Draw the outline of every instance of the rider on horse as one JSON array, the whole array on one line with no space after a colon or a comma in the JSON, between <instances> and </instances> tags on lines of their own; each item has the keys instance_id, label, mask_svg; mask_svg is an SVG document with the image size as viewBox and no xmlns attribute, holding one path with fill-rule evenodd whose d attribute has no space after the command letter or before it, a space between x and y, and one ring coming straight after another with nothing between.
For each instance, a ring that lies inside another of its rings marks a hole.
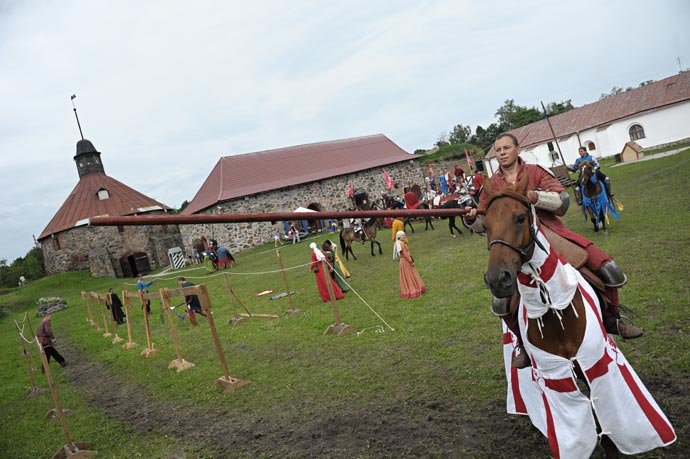
<instances>
[{"instance_id":1,"label":"rider on horse","mask_svg":"<svg viewBox=\"0 0 690 459\"><path fill-rule=\"evenodd\" d=\"M604 184L607 195L609 199L613 197L610 186L610 178L601 171L597 162L587 151L585 147L579 147L578 152L580 156L576 160L574 164L568 167L568 170L574 172L579 170L579 167L582 162L588 161L594 165L598 179ZM582 179L581 174L578 177L575 189L575 195L578 205L581 205L582 201Z\"/></svg>"},{"instance_id":2,"label":"rider on horse","mask_svg":"<svg viewBox=\"0 0 690 459\"><path fill-rule=\"evenodd\" d=\"M603 282L605 289L603 295L606 306L603 316L603 322L608 333L619 334L625 339L638 338L643 332L637 326L620 320L618 289L626 283L627 279L611 256L595 246L593 242L567 228L558 217L564 215L569 205L569 197L563 186L553 174L540 166L525 163L519 156L520 148L516 137L511 134L505 133L498 136L495 142L496 157L500 165L499 170L489 179L492 188L496 193L518 182L527 173L529 177L529 187L528 196L535 205L540 223L562 237L587 251L587 261L585 266ZM522 348L522 341L517 322L517 313L518 297L516 293L512 298L493 298L492 311L500 316L519 340ZM483 223L483 214L487 208L486 196L482 192L478 209L466 208L468 212L464 218L473 231L481 233L485 231ZM518 352L512 364L520 369L531 364L525 352Z\"/></svg>"}]
</instances>

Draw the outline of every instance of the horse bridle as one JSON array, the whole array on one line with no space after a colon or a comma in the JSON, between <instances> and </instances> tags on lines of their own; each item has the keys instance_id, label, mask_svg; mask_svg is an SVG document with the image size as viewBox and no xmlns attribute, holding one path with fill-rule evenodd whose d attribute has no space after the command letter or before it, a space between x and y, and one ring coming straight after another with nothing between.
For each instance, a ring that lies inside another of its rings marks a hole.
<instances>
[{"instance_id":1,"label":"horse bridle","mask_svg":"<svg viewBox=\"0 0 690 459\"><path fill-rule=\"evenodd\" d=\"M504 240L500 239L491 240L488 244L487 250L490 250L493 245L498 244L503 245L520 254L522 258L526 257L527 253L535 244L540 248L546 252L547 251L541 242L537 238L537 234L538 227L534 224L536 213L534 204L528 200L525 196L512 190L504 190L502 193L492 196L487 204L487 211L493 202L502 198L511 198L516 200L525 206L528 211L528 217L530 236L530 240L523 246L519 248Z\"/></svg>"}]
</instances>

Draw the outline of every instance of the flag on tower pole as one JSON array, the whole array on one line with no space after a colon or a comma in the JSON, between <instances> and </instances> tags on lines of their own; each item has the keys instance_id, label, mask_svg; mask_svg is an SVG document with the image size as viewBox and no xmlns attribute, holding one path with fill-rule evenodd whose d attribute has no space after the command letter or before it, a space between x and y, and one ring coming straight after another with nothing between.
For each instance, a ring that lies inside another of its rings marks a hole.
<instances>
[{"instance_id":1,"label":"flag on tower pole","mask_svg":"<svg viewBox=\"0 0 690 459\"><path fill-rule=\"evenodd\" d=\"M352 180L351 179L349 186L348 196L349 198L353 198L354 197L354 193Z\"/></svg>"},{"instance_id":2,"label":"flag on tower pole","mask_svg":"<svg viewBox=\"0 0 690 459\"><path fill-rule=\"evenodd\" d=\"M464 150L466 157L467 162L470 167L472 166L472 161L466 148L464 148Z\"/></svg>"}]
</instances>

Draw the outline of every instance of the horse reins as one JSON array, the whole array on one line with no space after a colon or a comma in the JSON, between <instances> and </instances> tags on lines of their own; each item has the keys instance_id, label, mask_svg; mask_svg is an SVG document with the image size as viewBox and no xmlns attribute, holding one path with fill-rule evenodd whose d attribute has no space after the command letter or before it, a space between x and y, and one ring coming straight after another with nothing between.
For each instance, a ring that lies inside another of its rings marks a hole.
<instances>
[{"instance_id":1,"label":"horse reins","mask_svg":"<svg viewBox=\"0 0 690 459\"><path fill-rule=\"evenodd\" d=\"M534 224L536 211L533 204L523 195L511 190L504 190L502 193L492 196L487 204L487 211L493 202L498 199L505 198L511 198L516 200L525 206L528 211L528 217L530 236L530 240L523 247L519 248L504 240L500 239L495 239L489 242L487 250L490 250L494 244L498 244L503 245L513 250L518 253L524 258L528 252L535 244L540 248L546 252L548 252L538 239L536 233L538 229Z\"/></svg>"}]
</instances>

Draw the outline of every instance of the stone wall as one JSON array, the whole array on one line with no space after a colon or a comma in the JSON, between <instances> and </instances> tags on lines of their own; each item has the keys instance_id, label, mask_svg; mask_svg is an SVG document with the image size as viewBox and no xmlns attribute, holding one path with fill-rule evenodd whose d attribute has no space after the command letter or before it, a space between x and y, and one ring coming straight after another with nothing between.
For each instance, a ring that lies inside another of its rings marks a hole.
<instances>
[{"instance_id":1,"label":"stone wall","mask_svg":"<svg viewBox=\"0 0 690 459\"><path fill-rule=\"evenodd\" d=\"M354 189L365 189L372 200L380 198L382 192L387 191L382 169L386 170L399 189L414 184L424 184L424 171L428 170L428 166L421 167L414 159L410 161L384 167L365 170L361 172L294 186L224 202L202 212L215 214L235 213L290 212L301 206L319 209L326 211L342 211L351 207L351 201L348 196L350 181L352 181ZM272 235L275 227L282 235L284 231L282 222L255 222L249 223L180 225L180 230L187 255L193 254L192 241L204 235L207 239L214 239L234 252L239 252L274 241Z\"/></svg>"},{"instance_id":2,"label":"stone wall","mask_svg":"<svg viewBox=\"0 0 690 459\"><path fill-rule=\"evenodd\" d=\"M179 229L176 225L167 225L155 226L143 226L99 227L85 226L74 228L56 235L60 242L60 249L55 249L52 238L44 238L41 242L45 263L46 273L50 275L64 272L89 269L93 277L124 277L119 258L142 251L147 254L151 269L169 265L167 253L168 249L176 246L183 247Z\"/></svg>"}]
</instances>

